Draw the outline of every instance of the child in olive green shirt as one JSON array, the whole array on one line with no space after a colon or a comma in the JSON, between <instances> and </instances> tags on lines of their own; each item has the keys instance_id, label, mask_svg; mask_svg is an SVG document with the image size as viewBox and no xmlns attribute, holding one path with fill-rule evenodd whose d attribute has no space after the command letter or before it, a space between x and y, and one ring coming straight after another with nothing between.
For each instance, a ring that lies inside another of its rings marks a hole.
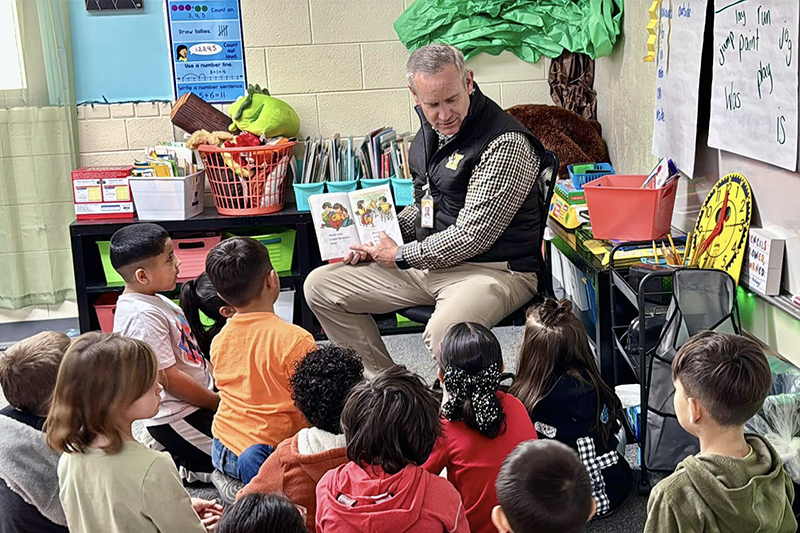
<instances>
[{"instance_id":1,"label":"child in olive green shirt","mask_svg":"<svg viewBox=\"0 0 800 533\"><path fill-rule=\"evenodd\" d=\"M714 332L702 332L691 339L681 348L672 364L675 391L674 404L676 416L682 427L700 440L700 453L689 457L678 465L675 472L654 487L649 500L645 533L700 532L730 533L749 532L790 533L798 528L791 508L794 494L793 486L779 456L766 440L758 435L744 435L744 424L759 411L771 387L772 379L770 369L762 350L756 343L744 337Z\"/></svg>"}]
</instances>

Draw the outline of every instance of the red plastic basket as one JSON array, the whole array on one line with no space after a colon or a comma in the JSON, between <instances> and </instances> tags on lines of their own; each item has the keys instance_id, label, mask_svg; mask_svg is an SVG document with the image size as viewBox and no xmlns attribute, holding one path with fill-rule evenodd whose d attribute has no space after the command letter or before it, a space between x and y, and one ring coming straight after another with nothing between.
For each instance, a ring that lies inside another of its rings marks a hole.
<instances>
[{"instance_id":1,"label":"red plastic basket","mask_svg":"<svg viewBox=\"0 0 800 533\"><path fill-rule=\"evenodd\" d=\"M295 141L291 141L271 146L247 147L217 147L210 145L200 145L198 149L204 164L207 178L210 185L216 209L221 215L256 215L272 213L283 209L285 197L285 179Z\"/></svg>"},{"instance_id":2,"label":"red plastic basket","mask_svg":"<svg viewBox=\"0 0 800 533\"><path fill-rule=\"evenodd\" d=\"M592 227L592 233L596 239L629 241L640 240L651 240L661 237L670 231L672 217L677 188L677 179L661 189L640 188L647 176L639 175L607 175L588 183L583 186Z\"/></svg>"},{"instance_id":3,"label":"red plastic basket","mask_svg":"<svg viewBox=\"0 0 800 533\"><path fill-rule=\"evenodd\" d=\"M117 293L106 293L99 296L94 306L101 331L105 333L109 333L113 332L114 321L114 317L116 309L116 304L119 294Z\"/></svg>"}]
</instances>

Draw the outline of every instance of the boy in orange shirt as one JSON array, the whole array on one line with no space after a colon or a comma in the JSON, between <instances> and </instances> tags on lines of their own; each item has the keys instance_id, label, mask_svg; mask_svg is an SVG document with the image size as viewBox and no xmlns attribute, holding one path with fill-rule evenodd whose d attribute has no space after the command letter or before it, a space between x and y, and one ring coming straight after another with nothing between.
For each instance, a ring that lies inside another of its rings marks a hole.
<instances>
[{"instance_id":1,"label":"boy in orange shirt","mask_svg":"<svg viewBox=\"0 0 800 533\"><path fill-rule=\"evenodd\" d=\"M308 425L303 416L293 403L289 381L297 362L317 347L313 337L300 327L285 322L274 314L274 306L280 291L280 280L270 261L269 254L264 245L251 238L237 237L222 241L210 251L206 261L206 272L221 297L237 310L211 343L211 356L216 384L220 392L220 404L213 423L212 465L227 475L248 483L258 472L261 465L279 443Z\"/></svg>"}]
</instances>

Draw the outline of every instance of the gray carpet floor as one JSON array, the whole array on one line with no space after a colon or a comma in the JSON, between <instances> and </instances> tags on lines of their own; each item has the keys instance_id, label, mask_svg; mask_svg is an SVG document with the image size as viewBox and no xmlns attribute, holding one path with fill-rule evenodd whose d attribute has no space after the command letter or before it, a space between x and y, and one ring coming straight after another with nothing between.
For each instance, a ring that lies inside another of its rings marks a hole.
<instances>
[{"instance_id":1,"label":"gray carpet floor","mask_svg":"<svg viewBox=\"0 0 800 533\"><path fill-rule=\"evenodd\" d=\"M600 520L593 520L586 530L589 533L639 533L643 531L646 515L647 497L639 495L636 489L639 480L638 453L638 445L629 445L626 450L626 458L631 465L634 473L634 483L630 496L622 506L609 516ZM404 365L410 370L419 374L427 381L432 383L436 374L436 365L427 353L420 334L405 334L386 337L385 342L396 363ZM494 331L503 349L505 364L508 372L515 372L517 360L517 351L522 333L521 328L509 327L507 328L496 328ZM219 495L213 487L189 488L192 496L215 500ZM7 404L0 391L0 409ZM660 477L651 474L650 479L653 485Z\"/></svg>"}]
</instances>

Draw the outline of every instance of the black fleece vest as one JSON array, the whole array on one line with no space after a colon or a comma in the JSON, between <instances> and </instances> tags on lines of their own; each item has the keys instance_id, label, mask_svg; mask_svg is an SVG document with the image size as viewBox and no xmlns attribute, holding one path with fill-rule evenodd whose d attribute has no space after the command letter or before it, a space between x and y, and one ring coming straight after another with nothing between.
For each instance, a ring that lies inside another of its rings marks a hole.
<instances>
[{"instance_id":1,"label":"black fleece vest","mask_svg":"<svg viewBox=\"0 0 800 533\"><path fill-rule=\"evenodd\" d=\"M442 148L438 150L438 136L424 116L419 106L415 108L420 118L421 127L411 144L409 156L410 168L414 181L415 202L418 206L425 193L423 187L430 182L430 191L434 201L434 228L421 228L421 213L416 220L416 239L421 241L431 234L444 230L454 224L465 202L468 185L474 168L489 144L500 135L510 132L519 132L525 135L541 158L544 154L544 148L525 126L499 107L495 102L484 96L475 84L475 92L471 95L468 113L460 129ZM536 247L541 240L540 213L537 186L534 186L505 231L488 250L467 260L471 262L508 262L511 269L517 271L537 271L540 254Z\"/></svg>"}]
</instances>

